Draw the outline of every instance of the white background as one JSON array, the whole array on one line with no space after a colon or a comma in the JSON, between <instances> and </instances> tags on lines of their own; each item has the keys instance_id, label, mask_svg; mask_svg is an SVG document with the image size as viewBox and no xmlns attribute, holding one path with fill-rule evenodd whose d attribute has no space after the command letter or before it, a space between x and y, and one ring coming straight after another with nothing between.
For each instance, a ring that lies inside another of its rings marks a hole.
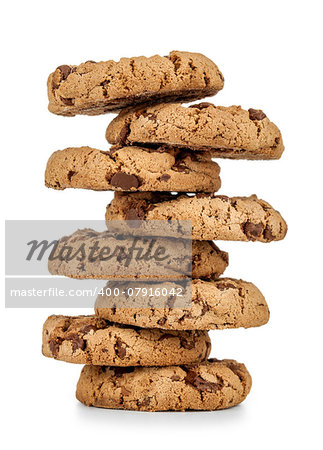
<instances>
[{"instance_id":1,"label":"white background","mask_svg":"<svg viewBox=\"0 0 323 450\"><path fill-rule=\"evenodd\" d=\"M269 162L219 161L222 169L222 193L229 195L249 195L255 192L282 212L290 227L285 241L268 244L254 243L219 243L220 247L230 252L230 266L225 274L253 282L263 291L271 310L271 321L263 328L212 332L214 356L233 358L246 363L253 377L253 387L250 395L241 406L226 411L210 413L137 413L87 408L77 402L74 393L81 367L44 358L41 354L41 326L50 313L91 313L86 310L3 310L1 316L1 406L6 424L1 437L8 440L6 448L87 448L91 445L106 448L179 448L204 445L219 448L283 448L320 447L322 387L322 204L322 14L320 1L167 1L43 1L9 1L2 5L1 30L1 153L2 213L6 219L102 219L111 193L70 190L60 192L44 188L43 177L46 161L54 150L70 146L88 145L103 149L109 148L104 136L106 127L112 116L62 118L47 112L46 81L48 74L61 64L75 64L91 59L96 61L141 55L166 54L173 49L204 53L218 64L225 77L225 88L212 100L221 105L241 104L244 108L261 108L282 130L286 150L281 160Z\"/></svg>"}]
</instances>

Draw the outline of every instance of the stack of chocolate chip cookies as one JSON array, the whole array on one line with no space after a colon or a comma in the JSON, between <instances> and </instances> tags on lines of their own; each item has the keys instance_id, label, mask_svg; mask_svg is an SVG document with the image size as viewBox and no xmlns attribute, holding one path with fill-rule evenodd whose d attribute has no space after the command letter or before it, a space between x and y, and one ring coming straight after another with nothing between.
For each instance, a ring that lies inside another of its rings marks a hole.
<instances>
[{"instance_id":1,"label":"stack of chocolate chip cookies","mask_svg":"<svg viewBox=\"0 0 323 450\"><path fill-rule=\"evenodd\" d=\"M255 285L246 281L221 277L228 264L228 255L214 244L214 240L271 242L285 238L287 227L281 215L267 202L256 197L230 197L214 194L221 186L219 165L211 158L252 159L279 159L284 149L280 131L260 109L243 110L240 106L223 107L204 102L185 107L181 104L214 95L223 88L224 79L216 64L201 54L173 51L167 56L123 58L119 61L96 62L88 61L78 66L59 66L48 78L49 111L66 117L78 114L96 115L112 111L120 113L106 129L106 138L112 146L108 152L88 147L70 148L54 152L47 163L45 185L54 189L77 188L115 191L114 200L106 207L107 232L100 233L89 229L79 230L59 242L59 246L89 247L95 242L108 242L113 249L118 245L117 233L132 234L136 228L129 227L129 221L139 222L141 231L156 222L174 223L174 227L154 228L157 239L168 240L171 251L180 258L186 246L178 236L181 221L190 222L192 239L190 305L186 307L178 303L175 295L167 297L164 305L156 307L153 300L148 304L141 291L146 278L156 278L155 282L170 292L178 285L176 268L170 271L170 280L161 279L161 274L144 263L137 264L134 278L139 294L135 299L128 295L126 276L122 262L112 270L110 262L52 260L48 263L51 274L83 279L106 279L115 297L98 296L94 316L49 316L43 327L43 355L71 363L85 364L78 382L76 396L84 404L97 407L148 411L224 409L236 405L245 399L251 389L251 378L245 366L233 360L208 359L211 347L208 330L260 326L268 323L269 311L265 298Z\"/></svg>"}]
</instances>

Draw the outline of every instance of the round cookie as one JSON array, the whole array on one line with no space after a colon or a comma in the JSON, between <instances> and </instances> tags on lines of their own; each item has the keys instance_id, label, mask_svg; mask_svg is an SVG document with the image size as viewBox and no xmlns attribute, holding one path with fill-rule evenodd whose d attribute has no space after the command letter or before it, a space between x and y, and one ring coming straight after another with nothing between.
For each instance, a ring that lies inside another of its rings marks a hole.
<instances>
[{"instance_id":1,"label":"round cookie","mask_svg":"<svg viewBox=\"0 0 323 450\"><path fill-rule=\"evenodd\" d=\"M82 147L78 148L69 148L54 152L48 160L45 175L45 183L47 187L59 190L67 188L77 188L97 190L134 191L154 191L215 192L220 188L221 184L219 176L220 169L216 162L212 162L210 152L192 152L175 149L166 150L161 147L159 150L152 150L136 147L126 147L113 151L104 152L90 147Z\"/></svg>"},{"instance_id":2,"label":"round cookie","mask_svg":"<svg viewBox=\"0 0 323 450\"><path fill-rule=\"evenodd\" d=\"M42 351L44 356L71 363L96 365L131 366L162 366L191 363L203 361L209 356L211 345L207 332L197 331L171 332L166 333L161 330L151 329L141 329L134 327L128 327L111 323L101 318L93 316L62 316L52 315L45 322L43 328L43 340Z\"/></svg>"},{"instance_id":3,"label":"round cookie","mask_svg":"<svg viewBox=\"0 0 323 450\"><path fill-rule=\"evenodd\" d=\"M110 143L119 145L163 145L187 148L193 150L211 150L214 157L221 158L244 159L279 159L284 149L281 134L276 125L270 121L261 110L250 109L247 111L238 106L223 107L207 103L203 103L186 107L174 103L172 104L163 104L138 108L122 112L109 125L106 132L106 138Z\"/></svg>"},{"instance_id":4,"label":"round cookie","mask_svg":"<svg viewBox=\"0 0 323 450\"><path fill-rule=\"evenodd\" d=\"M61 65L49 76L47 85L50 111L58 115L71 116L78 114L96 115L130 106L149 102L168 101L190 101L214 95L223 88L224 80L222 75L218 68L210 59L199 53L172 51L169 55L164 57L157 55L148 58L144 57L122 58L118 62L112 61L100 62L88 61L78 66L72 65Z\"/></svg>"},{"instance_id":5,"label":"round cookie","mask_svg":"<svg viewBox=\"0 0 323 450\"><path fill-rule=\"evenodd\" d=\"M192 284L186 287L182 284L171 282L158 283L153 287L166 290L169 295L163 299L151 297L147 299L142 288L147 288L147 284L140 282L136 282L136 288L141 288L138 295L129 297L129 288L134 288L134 282L112 282L107 285L111 288L112 295L98 295L95 306L95 313L100 317L118 323L142 327L157 328L168 330L201 330L222 329L243 327L245 328L261 326L267 323L269 319L269 310L265 298L256 286L249 282L228 278L221 278L217 280L207 281L196 279L192 280ZM120 295L114 296L115 291ZM182 296L175 296L177 292ZM187 297L188 301L184 302Z\"/></svg>"},{"instance_id":6,"label":"round cookie","mask_svg":"<svg viewBox=\"0 0 323 450\"><path fill-rule=\"evenodd\" d=\"M84 229L75 231L72 235L63 237L59 241L52 258L49 258L48 265L49 272L53 275L67 276L72 278L87 279L145 279L149 278L164 279L175 279L182 278L191 272L192 278L218 278L225 270L228 265L228 254L220 249L211 241L192 241L192 245L186 240L159 238L151 238L145 243L135 245L143 248L146 253L151 241L155 243L153 248L163 247L170 256L171 266L168 258L165 263L142 259L137 261L135 252L130 259L124 258L120 259L120 255L130 254L134 238L125 238L121 240L108 232L97 232L91 229ZM112 258L96 257L106 248L110 248L110 255L116 255ZM96 245L98 250L91 258L91 250ZM84 257L81 261L80 256L81 249ZM76 256L72 258L67 257L71 254ZM122 252L116 250L121 248Z\"/></svg>"},{"instance_id":7,"label":"round cookie","mask_svg":"<svg viewBox=\"0 0 323 450\"><path fill-rule=\"evenodd\" d=\"M252 381L249 373L244 365L233 360L222 360L210 359L206 362L196 365L188 365L164 367L142 367L122 369L110 367L90 366L85 366L82 371L77 385L76 398L85 405L105 408L144 411L170 411L203 410L210 411L232 407L242 402L250 392Z\"/></svg>"},{"instance_id":8,"label":"round cookie","mask_svg":"<svg viewBox=\"0 0 323 450\"><path fill-rule=\"evenodd\" d=\"M113 232L114 226L113 220L118 220L118 230L127 233L134 233L131 221L141 221L140 231L144 234L147 227L147 234L151 234L156 226L156 234L163 235L163 228L157 223L146 223L151 220L157 221L168 220L167 232L169 236L180 234L180 221L192 221L192 239L203 240L259 241L264 242L278 241L285 237L287 230L286 223L278 211L274 210L270 204L260 199L255 195L248 197L229 197L221 195L198 194L194 196L190 196L182 194L176 195L169 193L125 193L117 192L106 210L106 219L108 228ZM120 221L125 221L122 225Z\"/></svg>"}]
</instances>

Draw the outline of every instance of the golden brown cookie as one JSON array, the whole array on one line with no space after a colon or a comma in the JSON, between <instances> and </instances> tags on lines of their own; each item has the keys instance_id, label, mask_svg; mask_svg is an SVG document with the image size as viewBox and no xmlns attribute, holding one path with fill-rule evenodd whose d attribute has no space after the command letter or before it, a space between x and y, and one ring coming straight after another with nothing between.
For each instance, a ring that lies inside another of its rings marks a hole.
<instances>
[{"instance_id":1,"label":"golden brown cookie","mask_svg":"<svg viewBox=\"0 0 323 450\"><path fill-rule=\"evenodd\" d=\"M285 237L287 230L286 223L280 214L268 203L254 195L247 197L229 197L221 195L199 194L189 196L184 194L176 195L169 193L128 193L116 192L113 201L107 206L106 215L107 225L110 230L114 229L114 220L118 220L118 230L127 233L135 232L131 227L131 222L125 222L135 220L140 225L140 229L143 235L147 227L147 233L152 233L152 229L156 227L156 235L163 235L164 232L171 236L171 232L178 236L180 232L181 221L192 221L192 239L203 240L259 241L264 242L278 241ZM168 221L168 226L161 227L159 222L148 223L152 221ZM125 221L122 225L121 221Z\"/></svg>"},{"instance_id":2,"label":"golden brown cookie","mask_svg":"<svg viewBox=\"0 0 323 450\"><path fill-rule=\"evenodd\" d=\"M250 392L252 381L249 373L244 365L233 360L222 360L210 359L202 364L164 367L157 367L131 368L123 369L110 367L90 366L84 366L77 386L76 395L78 400L86 405L104 408L144 411L160 411L213 410L229 408L242 402Z\"/></svg>"},{"instance_id":3,"label":"golden brown cookie","mask_svg":"<svg viewBox=\"0 0 323 450\"><path fill-rule=\"evenodd\" d=\"M164 57L157 55L147 58L143 56L130 58L121 58L119 62L112 61L100 62L88 61L77 66L73 65L60 65L48 78L48 87L49 109L52 113L68 116L79 114L96 115L130 106L149 102L170 101L188 101L214 95L223 88L224 80L222 75L218 68L210 59L199 53L172 51L169 55Z\"/></svg>"},{"instance_id":4,"label":"golden brown cookie","mask_svg":"<svg viewBox=\"0 0 323 450\"><path fill-rule=\"evenodd\" d=\"M134 191L155 191L214 192L220 188L221 182L219 177L220 169L217 163L212 162L210 152L192 152L173 149L166 151L162 147L158 150L152 150L136 147L126 147L113 151L104 152L90 147L82 147L78 148L69 148L54 152L48 160L45 175L45 183L47 187L60 190L67 188L77 188L97 190Z\"/></svg>"},{"instance_id":5,"label":"golden brown cookie","mask_svg":"<svg viewBox=\"0 0 323 450\"><path fill-rule=\"evenodd\" d=\"M208 281L196 279L192 280L192 284L186 287L182 284L173 282L156 283L155 285L149 284L149 289L153 286L151 293L157 293L163 290L167 293L164 298L151 296L147 298L145 291L147 284L143 282L112 282L108 285L111 290L105 291L105 295L99 295L95 305L95 311L98 316L114 322L142 327L167 329L172 330L202 330L236 328L242 327L246 328L262 326L269 321L269 310L265 298L256 286L249 282L228 278L220 278L216 280ZM183 300L190 294L191 303L187 303L187 307L183 308ZM131 287L136 294L132 293Z\"/></svg>"},{"instance_id":6,"label":"golden brown cookie","mask_svg":"<svg viewBox=\"0 0 323 450\"><path fill-rule=\"evenodd\" d=\"M64 276L81 279L166 279L178 279L191 274L193 278L218 278L225 270L228 265L228 254L220 249L211 241L193 241L189 243L185 240L161 238L138 239L116 236L108 232L97 232L91 229L84 229L75 231L72 235L61 238L51 258L49 258L48 265L49 272L53 275ZM150 254L154 254L158 248L164 248L170 256L165 262L152 259L143 259L140 253L131 249L135 246L145 253L151 248ZM90 252L96 245L96 252Z\"/></svg>"},{"instance_id":7,"label":"golden brown cookie","mask_svg":"<svg viewBox=\"0 0 323 450\"><path fill-rule=\"evenodd\" d=\"M201 151L210 150L213 156L219 158L246 159L279 159L284 149L281 133L275 124L271 122L261 110L250 109L247 111L238 106L223 107L214 105L210 103L203 103L186 107L179 104L169 103L132 109L121 112L108 126L106 134L107 140L112 144L123 145L156 146L165 145Z\"/></svg>"},{"instance_id":8,"label":"golden brown cookie","mask_svg":"<svg viewBox=\"0 0 323 450\"><path fill-rule=\"evenodd\" d=\"M98 365L129 366L164 366L176 364L183 364L203 361L209 356L211 345L207 332L197 331L164 332L156 329L142 329L114 324L94 316L72 316L52 315L45 322L43 328L43 340L42 351L45 356L71 363Z\"/></svg>"}]
</instances>

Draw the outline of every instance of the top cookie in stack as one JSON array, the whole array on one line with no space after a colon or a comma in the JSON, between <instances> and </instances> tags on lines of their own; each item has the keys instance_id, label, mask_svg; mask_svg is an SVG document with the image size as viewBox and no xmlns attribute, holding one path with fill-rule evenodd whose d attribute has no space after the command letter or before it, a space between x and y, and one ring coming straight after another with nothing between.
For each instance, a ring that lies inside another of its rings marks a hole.
<instances>
[{"instance_id":1,"label":"top cookie in stack","mask_svg":"<svg viewBox=\"0 0 323 450\"><path fill-rule=\"evenodd\" d=\"M156 55L149 58L143 57L121 58L119 62L111 61L102 62L88 61L78 66L72 65L61 65L49 76L48 81L49 110L54 113L65 116L73 116L77 114L96 115L111 111L116 111L126 107L149 102L181 102L190 101L214 95L223 88L224 78L216 65L202 54L176 51L172 51L169 55L164 57Z\"/></svg>"}]
</instances>

